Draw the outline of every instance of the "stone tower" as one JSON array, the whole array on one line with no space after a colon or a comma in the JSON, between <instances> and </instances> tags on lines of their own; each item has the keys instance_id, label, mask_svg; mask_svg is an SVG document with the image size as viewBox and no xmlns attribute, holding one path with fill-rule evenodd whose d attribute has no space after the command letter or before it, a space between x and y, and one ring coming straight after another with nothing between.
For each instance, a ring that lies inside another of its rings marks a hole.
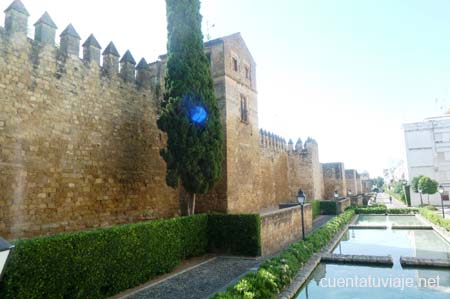
<instances>
[{"instance_id":1,"label":"stone tower","mask_svg":"<svg viewBox=\"0 0 450 299\"><path fill-rule=\"evenodd\" d=\"M216 96L221 113L222 122L225 130L225 154L224 175L222 180L210 194L199 200L199 210L208 211L221 211L231 213L250 211L252 203L257 201L258 190L254 180L258 175L258 166L255 160L259 155L259 138L257 96L255 70L257 65L239 32L232 35L213 40L205 43L205 52L210 61Z\"/></svg>"},{"instance_id":2,"label":"stone tower","mask_svg":"<svg viewBox=\"0 0 450 299\"><path fill-rule=\"evenodd\" d=\"M197 212L225 212L230 213L255 212L255 204L258 200L259 186L254 180L260 175L258 165L260 136L259 136L256 79L255 72L256 64L240 33L230 35L209 41L204 44L205 53L210 63L216 97L221 114L221 120L223 125L225 138L225 158L222 178L213 190L197 199L196 208ZM160 61L149 64L148 68L152 84L160 97L164 92L164 79L167 60L167 55L160 55Z\"/></svg>"}]
</instances>

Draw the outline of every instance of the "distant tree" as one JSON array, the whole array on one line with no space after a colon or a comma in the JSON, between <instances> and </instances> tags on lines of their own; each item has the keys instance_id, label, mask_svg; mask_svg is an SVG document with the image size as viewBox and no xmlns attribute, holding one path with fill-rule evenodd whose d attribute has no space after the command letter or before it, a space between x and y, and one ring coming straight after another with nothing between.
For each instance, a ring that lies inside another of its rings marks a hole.
<instances>
[{"instance_id":1,"label":"distant tree","mask_svg":"<svg viewBox=\"0 0 450 299\"><path fill-rule=\"evenodd\" d=\"M438 192L438 187L439 183L437 181L430 178L426 176L422 176L419 181L418 186L419 189L421 189L423 194L427 194L428 196L428 204L430 204L429 196L434 194Z\"/></svg>"},{"instance_id":2,"label":"distant tree","mask_svg":"<svg viewBox=\"0 0 450 299\"><path fill-rule=\"evenodd\" d=\"M378 178L374 179L373 183L378 189L382 189L385 183L383 178L381 177L376 177Z\"/></svg>"},{"instance_id":3,"label":"distant tree","mask_svg":"<svg viewBox=\"0 0 450 299\"><path fill-rule=\"evenodd\" d=\"M204 194L213 188L220 178L222 173L222 164L224 156L223 139L223 131L220 119L220 113L215 95L209 62L204 52L201 25L200 4L199 0L166 0L166 7L168 26L168 52L167 71L165 81L165 91L160 116L158 120L158 127L168 135L167 147L160 152L167 165L166 181L169 186L176 187L180 181L185 190L192 195L188 203L188 214L194 214L196 194Z\"/></svg>"},{"instance_id":4,"label":"distant tree","mask_svg":"<svg viewBox=\"0 0 450 299\"><path fill-rule=\"evenodd\" d=\"M411 187L414 192L416 193L420 192L418 191L419 189L419 183L420 179L424 176L421 175L419 176L417 176L412 179L411 183Z\"/></svg>"}]
</instances>

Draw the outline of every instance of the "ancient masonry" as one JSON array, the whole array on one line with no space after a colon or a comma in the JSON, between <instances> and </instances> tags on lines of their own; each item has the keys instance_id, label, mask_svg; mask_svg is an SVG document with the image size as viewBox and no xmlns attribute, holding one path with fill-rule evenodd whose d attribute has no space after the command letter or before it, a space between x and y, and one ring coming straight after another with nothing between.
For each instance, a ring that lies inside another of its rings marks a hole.
<instances>
[{"instance_id":1,"label":"ancient masonry","mask_svg":"<svg viewBox=\"0 0 450 299\"><path fill-rule=\"evenodd\" d=\"M34 25L35 29L34 39L27 38L29 13L20 1L16 0L6 10L5 28L0 28L0 190L0 236L15 238L78 230L180 215L180 192L165 185L165 164L158 152L165 143L165 137L157 128L156 121L164 84L165 56L150 65L143 59L137 64L129 50L121 58L112 41L104 50L92 34L82 44L82 58L80 58L80 37L72 25L68 25L60 35L59 47L55 45L56 25L46 12ZM259 129L255 70L257 66L239 33L207 42L204 48L210 62L226 137L225 160L223 178L213 191L198 199L198 210L202 212L255 213L277 207L280 202L293 202L299 188L303 188L308 198L332 198L332 193L337 189L342 196L346 194L346 177L343 165L333 167L319 164L318 144L310 137L304 144L300 140L294 145L271 133ZM270 216L289 219L295 224L292 217Z\"/></svg>"}]
</instances>

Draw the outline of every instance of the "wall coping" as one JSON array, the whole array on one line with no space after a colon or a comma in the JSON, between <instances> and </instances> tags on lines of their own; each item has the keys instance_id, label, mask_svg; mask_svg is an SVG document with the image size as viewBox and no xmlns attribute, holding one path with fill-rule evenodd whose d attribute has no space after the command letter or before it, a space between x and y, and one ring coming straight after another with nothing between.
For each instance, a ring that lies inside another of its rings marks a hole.
<instances>
[{"instance_id":1,"label":"wall coping","mask_svg":"<svg viewBox=\"0 0 450 299\"><path fill-rule=\"evenodd\" d=\"M277 210L261 213L260 212L260 216L263 218L268 217L279 214L288 213L293 212L291 211L300 209L300 205L299 205L291 207ZM310 207L311 205L310 203L306 203L305 205L304 203L304 207Z\"/></svg>"}]
</instances>

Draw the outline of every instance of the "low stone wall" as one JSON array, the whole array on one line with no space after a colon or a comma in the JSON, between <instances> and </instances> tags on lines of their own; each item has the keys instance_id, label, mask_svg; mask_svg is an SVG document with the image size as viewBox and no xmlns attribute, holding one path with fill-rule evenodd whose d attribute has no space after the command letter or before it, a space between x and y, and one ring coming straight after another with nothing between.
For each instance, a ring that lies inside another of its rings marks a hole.
<instances>
[{"instance_id":1,"label":"low stone wall","mask_svg":"<svg viewBox=\"0 0 450 299\"><path fill-rule=\"evenodd\" d=\"M346 208L350 206L351 205L351 201L350 198L344 198L346 199L339 200L337 203L337 208L338 214L340 214L344 212Z\"/></svg>"},{"instance_id":2,"label":"low stone wall","mask_svg":"<svg viewBox=\"0 0 450 299\"><path fill-rule=\"evenodd\" d=\"M301 210L300 206L296 206L289 208L283 209L261 215L261 247L262 255L266 256L276 252L296 240L300 239L302 236L302 229ZM306 204L304 207L304 213L305 217L304 221L305 227L305 232L309 231L312 227L312 208L310 204Z\"/></svg>"},{"instance_id":3,"label":"low stone wall","mask_svg":"<svg viewBox=\"0 0 450 299\"><path fill-rule=\"evenodd\" d=\"M351 205L359 207L363 206L363 196L361 195L357 195L359 196L352 196L351 199Z\"/></svg>"},{"instance_id":4,"label":"low stone wall","mask_svg":"<svg viewBox=\"0 0 450 299\"><path fill-rule=\"evenodd\" d=\"M322 254L321 259L322 262L334 263L343 264L352 264L369 265L371 264L393 266L393 260L392 256L379 256L357 255L353 255L335 254L325 253L327 254Z\"/></svg>"}]
</instances>

